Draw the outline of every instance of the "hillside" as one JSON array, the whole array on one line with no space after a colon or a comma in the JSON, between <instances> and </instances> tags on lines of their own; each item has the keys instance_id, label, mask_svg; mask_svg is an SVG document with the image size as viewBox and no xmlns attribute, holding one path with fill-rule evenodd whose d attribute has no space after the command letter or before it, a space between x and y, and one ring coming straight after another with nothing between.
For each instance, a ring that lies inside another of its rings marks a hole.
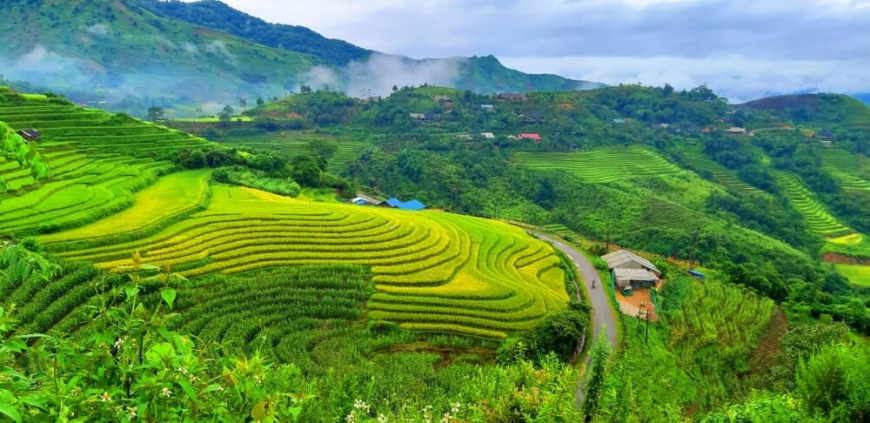
<instances>
[{"instance_id":1,"label":"hillside","mask_svg":"<svg viewBox=\"0 0 870 423\"><path fill-rule=\"evenodd\" d=\"M90 91L106 102L104 108L117 103L130 96L143 100L179 102L197 104L234 101L239 96L291 90L303 81L302 74L317 64L318 59L308 55L265 47L224 33L201 28L182 22L158 17L132 2L121 0L105 2L40 2L35 6L30 2L14 0L3 5L8 17L0 21L0 52L6 78L24 80L56 90Z\"/></svg>"},{"instance_id":2,"label":"hillside","mask_svg":"<svg viewBox=\"0 0 870 423\"><path fill-rule=\"evenodd\" d=\"M1 410L6 417L26 413L32 421L54 421L53 406L90 421L197 419L225 420L272 415L287 421L423 421L448 414L451 421L561 420L630 421L653 415L660 421L694 421L735 415L734 407L756 410L758 400L774 395L793 412L861 416L863 394L840 401L836 410L810 408L807 391L790 388L812 378L805 365L836 376L832 383L854 393L868 362L856 335L870 331L862 284L850 283L817 261L822 244L840 242L861 251L864 227L837 194L822 190L815 172L835 168L852 177L849 193L859 199L866 159L847 150L795 148L795 157L778 132L741 137L720 133L731 110L702 89L681 93L643 87L616 87L594 92L539 93L511 101L432 86L402 89L380 101L349 100L340 93L312 92L264 105L251 112L252 122L203 122L227 147L124 115L78 107L57 96L21 94L0 87L1 180L12 189L0 197L0 234L0 371L9 372L14 361L17 383L0 383L14 398ZM668 284L628 291L613 288L610 270L599 257L612 242L627 246L656 265ZM348 203L361 180L369 193L421 198L434 208L417 212ZM525 231L547 232L528 223L543 223L566 238L550 246ZM595 397L593 380L599 380L601 408L593 412L577 406L578 397ZM689 254L703 265L704 282L687 276ZM840 263L838 272L860 279L866 266ZM71 391L68 396L41 382L48 372ZM615 327L608 342L593 340L603 327L601 317ZM26 143L14 130L37 128L41 136ZM628 297L643 302L654 318L622 303ZM509 138L516 131L539 131L542 140ZM525 221L515 225L456 212ZM589 356L583 380L573 364ZM421 121L406 110L421 110L434 116ZM819 154L820 168L807 163L809 154ZM697 245L688 244L694 228L700 229ZM300 121L310 129L280 129ZM761 177L745 168L763 166ZM341 169L347 179L326 172ZM651 378L661 382L639 390Z\"/></svg>"},{"instance_id":3,"label":"hillside","mask_svg":"<svg viewBox=\"0 0 870 423\"><path fill-rule=\"evenodd\" d=\"M222 2L213 0L190 2L150 0L135 0L141 5L157 15L190 23L194 25L225 32L269 47L287 50L319 57L324 63L334 66L344 66L351 62L367 59L372 52L341 40L329 39L305 27L279 24L271 24L261 19L234 9Z\"/></svg>"},{"instance_id":4,"label":"hillside","mask_svg":"<svg viewBox=\"0 0 870 423\"><path fill-rule=\"evenodd\" d=\"M870 106L850 96L833 94L805 94L765 98L746 103L739 107L768 111L776 114L786 120L791 120L798 124L830 125L843 126L863 126L870 125Z\"/></svg>"},{"instance_id":5,"label":"hillside","mask_svg":"<svg viewBox=\"0 0 870 423\"><path fill-rule=\"evenodd\" d=\"M226 104L236 105L239 98L283 96L305 84L319 87L328 84L357 96L385 92L394 84L440 83L480 92L522 91L595 88L599 85L548 75L528 75L506 68L493 58L459 58L419 60L370 52L342 41L327 39L306 28L271 24L244 14L215 1L190 3L129 0L113 0L106 2L68 1L50 1L33 4L25 0L12 0L3 4L8 16L0 22L0 63L5 78L68 94L77 102L89 101L108 109L142 115L150 105L185 105L178 117L194 115L198 109L214 113ZM383 73L403 70L385 79Z\"/></svg>"}]
</instances>

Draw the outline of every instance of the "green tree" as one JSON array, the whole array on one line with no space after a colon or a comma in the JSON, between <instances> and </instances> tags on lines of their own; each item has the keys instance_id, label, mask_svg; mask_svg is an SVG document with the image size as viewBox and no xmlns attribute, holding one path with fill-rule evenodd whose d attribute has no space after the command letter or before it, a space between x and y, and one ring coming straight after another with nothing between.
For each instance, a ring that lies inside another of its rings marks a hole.
<instances>
[{"instance_id":1,"label":"green tree","mask_svg":"<svg viewBox=\"0 0 870 423\"><path fill-rule=\"evenodd\" d=\"M245 98L240 97L238 100L238 104L240 108L244 111L247 107L248 106L247 99Z\"/></svg>"},{"instance_id":2,"label":"green tree","mask_svg":"<svg viewBox=\"0 0 870 423\"><path fill-rule=\"evenodd\" d=\"M337 144L332 141L320 138L310 140L307 147L312 153L317 161L322 171L327 169L329 160L334 156L338 148Z\"/></svg>"},{"instance_id":3,"label":"green tree","mask_svg":"<svg viewBox=\"0 0 870 423\"><path fill-rule=\"evenodd\" d=\"M148 116L148 120L154 122L158 122L166 120L165 111L162 107L153 106L149 108L147 112Z\"/></svg>"},{"instance_id":4,"label":"green tree","mask_svg":"<svg viewBox=\"0 0 870 423\"><path fill-rule=\"evenodd\" d=\"M218 116L220 122L224 124L228 124L232 119L233 114L234 116L235 110L229 105L225 105L225 106Z\"/></svg>"},{"instance_id":5,"label":"green tree","mask_svg":"<svg viewBox=\"0 0 870 423\"><path fill-rule=\"evenodd\" d=\"M265 101L262 96L258 96L256 100L256 105L257 103L258 107L262 107L265 103Z\"/></svg>"},{"instance_id":6,"label":"green tree","mask_svg":"<svg viewBox=\"0 0 870 423\"><path fill-rule=\"evenodd\" d=\"M592 421L598 410L599 401L605 389L606 375L606 371L610 356L610 351L609 342L606 337L605 332L603 332L596 341L591 354L591 365L585 386L585 397L583 403L583 412L587 422Z\"/></svg>"}]
</instances>

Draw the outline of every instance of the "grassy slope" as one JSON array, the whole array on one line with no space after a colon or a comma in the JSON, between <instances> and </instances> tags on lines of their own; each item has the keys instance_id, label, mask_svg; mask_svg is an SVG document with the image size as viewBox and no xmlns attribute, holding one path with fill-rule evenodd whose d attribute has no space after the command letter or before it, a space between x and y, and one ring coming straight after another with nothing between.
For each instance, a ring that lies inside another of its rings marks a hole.
<instances>
[{"instance_id":1,"label":"grassy slope","mask_svg":"<svg viewBox=\"0 0 870 423\"><path fill-rule=\"evenodd\" d=\"M277 266L308 264L359 264L372 266L378 290L369 305L372 318L396 321L410 329L453 332L488 337L503 337L508 331L532 328L549 312L563 308L567 301L563 276L556 266L558 259L550 247L505 224L434 212L412 213L384 209L290 199L250 189L215 187L212 202L208 209L151 236L121 244L65 251L63 243L50 246L66 258L98 262L101 269L127 264L129 255L140 249L147 261L171 265L190 277L218 272L229 274Z\"/></svg>"},{"instance_id":2,"label":"grassy slope","mask_svg":"<svg viewBox=\"0 0 870 423\"><path fill-rule=\"evenodd\" d=\"M291 156L309 153L308 144L313 139L324 139L335 142L338 148L335 154L329 161L329 171L339 175L348 162L356 159L366 144L363 142L345 138L306 132L291 131L291 132L270 133L263 135L232 137L221 139L219 143L244 149L244 147L278 151L285 153Z\"/></svg>"},{"instance_id":3,"label":"grassy slope","mask_svg":"<svg viewBox=\"0 0 870 423\"><path fill-rule=\"evenodd\" d=\"M792 120L798 123L812 124L826 126L864 126L870 124L870 107L855 98L844 95L832 94L809 94L805 95L792 95L766 98L743 104L741 107L770 111L778 114L786 120Z\"/></svg>"},{"instance_id":4,"label":"grassy slope","mask_svg":"<svg viewBox=\"0 0 870 423\"><path fill-rule=\"evenodd\" d=\"M130 2L115 0L104 2L53 0L34 3L20 0L4 3L4 12L16 18L0 20L0 54L16 57L31 53L38 45L47 51L50 65L30 70L20 78L57 89L79 89L84 85L97 87L97 94L110 95L137 92L153 97L176 98L187 97L191 100L209 101L223 97L228 101L238 95L267 88L274 92L284 92L285 88L301 81L300 75L312 67L316 60L308 55L270 48L219 32L197 28L184 22L160 18Z\"/></svg>"}]
</instances>

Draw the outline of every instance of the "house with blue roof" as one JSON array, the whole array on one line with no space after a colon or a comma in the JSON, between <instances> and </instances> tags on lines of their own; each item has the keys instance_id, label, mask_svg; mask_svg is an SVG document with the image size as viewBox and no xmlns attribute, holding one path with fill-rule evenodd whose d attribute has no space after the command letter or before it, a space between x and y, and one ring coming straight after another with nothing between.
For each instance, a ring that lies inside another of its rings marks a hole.
<instances>
[{"instance_id":1,"label":"house with blue roof","mask_svg":"<svg viewBox=\"0 0 870 423\"><path fill-rule=\"evenodd\" d=\"M403 210L416 211L424 210L426 207L423 203L415 199L407 202L403 202L396 198L390 198L382 204L386 206Z\"/></svg>"}]
</instances>

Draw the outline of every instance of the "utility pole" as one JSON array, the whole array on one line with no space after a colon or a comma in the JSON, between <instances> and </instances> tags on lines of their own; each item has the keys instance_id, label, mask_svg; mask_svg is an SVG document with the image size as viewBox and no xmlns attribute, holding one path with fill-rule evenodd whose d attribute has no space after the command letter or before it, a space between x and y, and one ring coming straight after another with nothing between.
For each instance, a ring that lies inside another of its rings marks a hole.
<instances>
[{"instance_id":1,"label":"utility pole","mask_svg":"<svg viewBox=\"0 0 870 423\"><path fill-rule=\"evenodd\" d=\"M608 227L606 237L606 252L610 252L611 238L611 232L610 227Z\"/></svg>"},{"instance_id":2,"label":"utility pole","mask_svg":"<svg viewBox=\"0 0 870 423\"><path fill-rule=\"evenodd\" d=\"M695 229L692 234L692 250L690 262L690 269L694 269L694 267L696 256L696 248L697 240L699 232L699 229Z\"/></svg>"},{"instance_id":3,"label":"utility pole","mask_svg":"<svg viewBox=\"0 0 870 423\"><path fill-rule=\"evenodd\" d=\"M645 315L646 313L646 322L645 339L645 343L648 344L649 326L649 310L647 309Z\"/></svg>"}]
</instances>

